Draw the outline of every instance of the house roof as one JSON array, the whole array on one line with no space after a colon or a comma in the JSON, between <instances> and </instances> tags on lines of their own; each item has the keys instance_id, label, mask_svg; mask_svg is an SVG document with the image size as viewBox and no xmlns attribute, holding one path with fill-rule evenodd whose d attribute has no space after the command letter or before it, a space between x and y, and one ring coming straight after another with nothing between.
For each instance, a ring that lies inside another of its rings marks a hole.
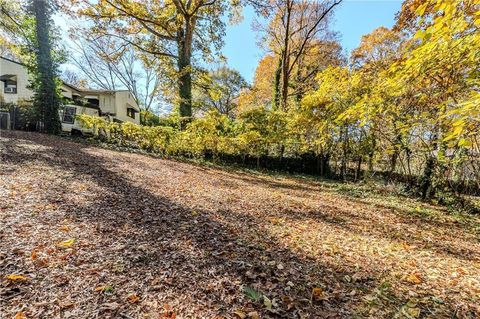
<instances>
[{"instance_id":1,"label":"house roof","mask_svg":"<svg viewBox=\"0 0 480 319\"><path fill-rule=\"evenodd\" d=\"M83 93L109 93L122 92L126 92L130 91L125 89L121 90L111 90L97 89L93 89L87 88L89 89L82 89L75 86L62 80L63 85L64 85L70 88ZM17 64L22 66L26 66L25 64L5 57L4 56L0 56L1 59Z\"/></svg>"},{"instance_id":2,"label":"house roof","mask_svg":"<svg viewBox=\"0 0 480 319\"><path fill-rule=\"evenodd\" d=\"M0 57L1 59L17 64L24 66L26 65L22 63L8 58L1 56Z\"/></svg>"}]
</instances>

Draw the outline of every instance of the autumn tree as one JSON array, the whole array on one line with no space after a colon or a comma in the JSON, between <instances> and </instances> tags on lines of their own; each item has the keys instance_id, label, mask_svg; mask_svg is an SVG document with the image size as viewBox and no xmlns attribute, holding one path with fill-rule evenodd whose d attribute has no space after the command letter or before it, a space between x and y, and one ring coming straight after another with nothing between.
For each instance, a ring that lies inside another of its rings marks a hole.
<instances>
[{"instance_id":1,"label":"autumn tree","mask_svg":"<svg viewBox=\"0 0 480 319\"><path fill-rule=\"evenodd\" d=\"M279 108L286 109L292 77L296 68L303 65L306 55L323 41L328 40L328 20L335 7L339 5L342 0L312 2L300 0L279 0L273 2L273 13L268 25L260 28L260 30L264 35L264 41L267 45L269 50L277 57L273 88L273 108Z\"/></svg>"},{"instance_id":2,"label":"autumn tree","mask_svg":"<svg viewBox=\"0 0 480 319\"><path fill-rule=\"evenodd\" d=\"M373 172L373 168L376 152L381 149L384 154L390 154L390 174L394 174L401 149L408 151L405 141L405 130L403 130L405 122L405 115L409 108L404 105L400 99L392 94L392 89L389 85L388 71L392 64L399 62L402 58L408 43L405 35L401 32L384 27L380 27L368 34L363 36L359 46L352 51L350 61L352 66L357 72L361 72L364 84L363 89L363 98L354 108L368 120L368 129L363 128L364 134L369 136L371 143L371 148L368 152L369 171Z\"/></svg>"},{"instance_id":3,"label":"autumn tree","mask_svg":"<svg viewBox=\"0 0 480 319\"><path fill-rule=\"evenodd\" d=\"M450 136L452 121L448 114L459 107L478 87L478 72L479 58L477 49L479 38L478 8L480 4L479 0L459 1L461 2L439 1L412 2L410 6L403 7L408 13L401 13L397 26L401 27L404 23L401 17L410 15L413 10L413 18L405 20L411 23L404 25L415 33L414 38L416 42L405 60L401 64L394 66L396 75L395 81L398 85L399 93L409 89L415 91L412 104L421 116L418 125L423 133L416 135L423 146L422 153L425 157L423 173L420 182L421 195L425 198L433 196L436 190L435 179L442 173L448 171L444 165L466 146L470 145L467 139ZM446 143L454 140L458 143Z\"/></svg>"},{"instance_id":4,"label":"autumn tree","mask_svg":"<svg viewBox=\"0 0 480 319\"><path fill-rule=\"evenodd\" d=\"M0 0L0 47L2 51L2 56L7 55L14 57L18 56L21 50L28 46L30 48L33 44L34 33L33 20L32 18L28 13L26 9L27 3L23 1L16 1Z\"/></svg>"},{"instance_id":5,"label":"autumn tree","mask_svg":"<svg viewBox=\"0 0 480 319\"><path fill-rule=\"evenodd\" d=\"M117 38L146 53L152 54L162 61L162 65L173 70L177 81L179 113L182 118L190 118L192 114L192 73L195 66L194 59L199 56L210 59L212 50L221 48L225 25L222 18L228 6L223 0L196 0L192 1L180 0L165 1L161 2L124 0L82 0L78 1L67 1L67 4L75 4L74 14L89 18L95 25L94 31L100 36L108 36Z\"/></svg>"},{"instance_id":6,"label":"autumn tree","mask_svg":"<svg viewBox=\"0 0 480 319\"><path fill-rule=\"evenodd\" d=\"M238 100L238 108L240 112L257 107L262 107L266 108L272 105L272 89L274 81L274 76L276 65L276 56L268 54L261 58L255 70L253 82L251 86L240 93Z\"/></svg>"},{"instance_id":7,"label":"autumn tree","mask_svg":"<svg viewBox=\"0 0 480 319\"><path fill-rule=\"evenodd\" d=\"M203 73L195 84L194 94L196 109L204 113L210 109L215 109L220 113L232 118L235 116L235 111L237 107L237 100L242 90L247 88L247 83L243 78L238 71L229 68L224 66L212 71Z\"/></svg>"}]
</instances>

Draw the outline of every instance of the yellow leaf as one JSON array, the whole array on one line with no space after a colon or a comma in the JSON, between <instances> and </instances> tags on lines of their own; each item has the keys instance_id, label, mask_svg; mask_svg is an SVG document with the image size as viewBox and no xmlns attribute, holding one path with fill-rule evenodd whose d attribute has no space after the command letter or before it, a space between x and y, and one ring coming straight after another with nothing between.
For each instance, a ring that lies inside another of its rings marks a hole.
<instances>
[{"instance_id":1,"label":"yellow leaf","mask_svg":"<svg viewBox=\"0 0 480 319\"><path fill-rule=\"evenodd\" d=\"M409 274L406 279L408 282L414 284L418 284L422 283L422 279L421 278L417 273L413 272L414 273Z\"/></svg>"},{"instance_id":2,"label":"yellow leaf","mask_svg":"<svg viewBox=\"0 0 480 319\"><path fill-rule=\"evenodd\" d=\"M459 146L471 147L472 146L472 142L469 140L462 138L461 138L458 143Z\"/></svg>"},{"instance_id":3,"label":"yellow leaf","mask_svg":"<svg viewBox=\"0 0 480 319\"><path fill-rule=\"evenodd\" d=\"M23 282L28 280L28 278L24 276L20 275L11 274L6 276L5 277L5 278L11 281L19 282Z\"/></svg>"},{"instance_id":4,"label":"yellow leaf","mask_svg":"<svg viewBox=\"0 0 480 319\"><path fill-rule=\"evenodd\" d=\"M21 312L17 312L14 318L15 319L27 319L27 318L24 313L20 311Z\"/></svg>"},{"instance_id":5,"label":"yellow leaf","mask_svg":"<svg viewBox=\"0 0 480 319\"><path fill-rule=\"evenodd\" d=\"M107 285L100 285L102 286L97 286L95 289L96 292L103 292L105 290L106 286Z\"/></svg>"},{"instance_id":6,"label":"yellow leaf","mask_svg":"<svg viewBox=\"0 0 480 319\"><path fill-rule=\"evenodd\" d=\"M72 246L75 242L75 239L71 238L73 239L70 239L63 241L59 243L58 244L59 247L67 248Z\"/></svg>"},{"instance_id":7,"label":"yellow leaf","mask_svg":"<svg viewBox=\"0 0 480 319\"><path fill-rule=\"evenodd\" d=\"M417 16L421 16L424 15L426 9L428 5L428 1L427 3L425 3L420 6L416 9L415 13Z\"/></svg>"}]
</instances>

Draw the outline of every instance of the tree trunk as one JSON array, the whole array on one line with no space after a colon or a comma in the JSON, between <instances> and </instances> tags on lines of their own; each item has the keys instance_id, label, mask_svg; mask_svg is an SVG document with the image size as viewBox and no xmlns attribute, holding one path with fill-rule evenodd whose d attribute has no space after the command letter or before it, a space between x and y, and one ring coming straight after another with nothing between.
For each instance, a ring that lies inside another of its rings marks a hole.
<instances>
[{"instance_id":1,"label":"tree trunk","mask_svg":"<svg viewBox=\"0 0 480 319\"><path fill-rule=\"evenodd\" d=\"M293 0L289 0L286 5L285 28L283 53L282 68L282 109L285 110L287 109L288 88L289 84L289 70L290 62L289 60L290 56L289 51L290 29L291 15L293 7Z\"/></svg>"},{"instance_id":2,"label":"tree trunk","mask_svg":"<svg viewBox=\"0 0 480 319\"><path fill-rule=\"evenodd\" d=\"M330 155L321 153L317 158L318 158L318 171L321 177L325 177L329 175L331 171L330 166L330 162L329 164L330 159Z\"/></svg>"},{"instance_id":3,"label":"tree trunk","mask_svg":"<svg viewBox=\"0 0 480 319\"><path fill-rule=\"evenodd\" d=\"M343 151L341 163L341 175L342 179L346 179L347 168L348 154L348 147L347 143L348 139L348 129L349 128L345 127L344 132Z\"/></svg>"},{"instance_id":4,"label":"tree trunk","mask_svg":"<svg viewBox=\"0 0 480 319\"><path fill-rule=\"evenodd\" d=\"M390 177L391 178L396 169L398 158L400 154L400 150L398 146L396 145L402 145L402 139L401 135L397 135L395 141L394 150L390 160L389 178Z\"/></svg>"},{"instance_id":5,"label":"tree trunk","mask_svg":"<svg viewBox=\"0 0 480 319\"><path fill-rule=\"evenodd\" d=\"M192 114L192 89L191 66L191 59L193 28L193 23L190 19L186 19L184 29L180 28L177 35L178 37L177 41L178 51L178 71L180 74L178 81L178 90L180 102L179 103L179 114L181 118L181 125L182 129L190 121Z\"/></svg>"},{"instance_id":6,"label":"tree trunk","mask_svg":"<svg viewBox=\"0 0 480 319\"><path fill-rule=\"evenodd\" d=\"M421 176L420 187L421 195L423 200L430 198L432 194L432 179L435 166L435 160L433 156L429 156L426 162L423 174L422 178Z\"/></svg>"},{"instance_id":7,"label":"tree trunk","mask_svg":"<svg viewBox=\"0 0 480 319\"><path fill-rule=\"evenodd\" d=\"M59 117L59 109L62 103L55 80L57 75L56 68L52 55L52 47L50 35L50 26L51 20L50 15L51 9L49 3L45 0L32 0L31 9L35 17L36 47L36 56L37 68L34 72L36 77L34 85L35 96L34 97L34 105L38 113L39 119L43 124L43 130L48 133L53 134L57 134L61 132L61 125Z\"/></svg>"},{"instance_id":8,"label":"tree trunk","mask_svg":"<svg viewBox=\"0 0 480 319\"><path fill-rule=\"evenodd\" d=\"M303 93L301 88L302 84L301 81L300 66L303 65L303 60L304 59L300 58L298 60L298 66L296 71L295 82L295 102L297 107L300 107L302 98L303 98Z\"/></svg>"},{"instance_id":9,"label":"tree trunk","mask_svg":"<svg viewBox=\"0 0 480 319\"><path fill-rule=\"evenodd\" d=\"M362 162L362 158L361 155L358 159L357 164L357 168L355 174L355 181L356 181L361 178L361 168Z\"/></svg>"},{"instance_id":10,"label":"tree trunk","mask_svg":"<svg viewBox=\"0 0 480 319\"><path fill-rule=\"evenodd\" d=\"M280 102L280 84L282 69L282 59L283 53L282 53L278 60L277 69L276 67L275 73L273 91L273 103L272 107L274 110L278 110Z\"/></svg>"}]
</instances>

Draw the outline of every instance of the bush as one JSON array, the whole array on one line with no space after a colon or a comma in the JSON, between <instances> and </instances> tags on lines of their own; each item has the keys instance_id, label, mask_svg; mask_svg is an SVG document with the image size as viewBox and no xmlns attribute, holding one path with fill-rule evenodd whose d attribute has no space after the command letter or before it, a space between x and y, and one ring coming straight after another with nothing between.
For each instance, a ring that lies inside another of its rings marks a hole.
<instances>
[{"instance_id":1,"label":"bush","mask_svg":"<svg viewBox=\"0 0 480 319\"><path fill-rule=\"evenodd\" d=\"M19 130L34 131L36 128L37 119L37 115L34 108L30 104L26 103L12 104L14 103L8 103L6 104L2 104L2 110L10 113L10 116L12 125L12 129Z\"/></svg>"}]
</instances>

